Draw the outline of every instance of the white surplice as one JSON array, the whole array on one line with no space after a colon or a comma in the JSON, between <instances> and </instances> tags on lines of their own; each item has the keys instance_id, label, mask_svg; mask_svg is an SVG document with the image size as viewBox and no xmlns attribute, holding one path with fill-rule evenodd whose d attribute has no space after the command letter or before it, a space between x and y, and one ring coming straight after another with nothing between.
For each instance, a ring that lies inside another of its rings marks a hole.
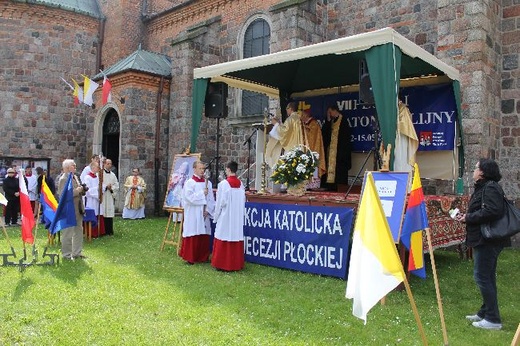
<instances>
[{"instance_id":1,"label":"white surplice","mask_svg":"<svg viewBox=\"0 0 520 346\"><path fill-rule=\"evenodd\" d=\"M185 182L182 193L182 203L184 210L184 216L183 237L188 237L206 234L211 235L210 218L213 218L213 214L215 206L215 199L213 194L211 181L207 181L208 195L203 194L206 186L206 182L197 182L191 178ZM209 216L205 218L203 216L204 206L209 214Z\"/></svg>"},{"instance_id":2,"label":"white surplice","mask_svg":"<svg viewBox=\"0 0 520 346\"><path fill-rule=\"evenodd\" d=\"M243 184L241 183L239 188L232 188L227 180L223 180L218 185L216 203L214 217L214 222L216 223L215 234L215 238L224 241L242 241L244 238L243 229L244 223L245 201L245 190Z\"/></svg>"}]
</instances>

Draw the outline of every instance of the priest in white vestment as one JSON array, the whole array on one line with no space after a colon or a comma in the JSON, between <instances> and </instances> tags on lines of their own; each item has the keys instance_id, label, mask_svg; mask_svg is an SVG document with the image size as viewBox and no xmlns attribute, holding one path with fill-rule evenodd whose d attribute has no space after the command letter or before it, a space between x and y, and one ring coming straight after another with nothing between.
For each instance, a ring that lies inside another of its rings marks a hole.
<instances>
[{"instance_id":1,"label":"priest in white vestment","mask_svg":"<svg viewBox=\"0 0 520 346\"><path fill-rule=\"evenodd\" d=\"M110 236L114 234L113 229L113 219L115 215L115 201L117 197L119 190L119 185L118 180L116 176L112 171L112 162L110 159L106 159L103 168L103 175L102 188L103 192L102 199L102 203L100 209L101 213L104 219L105 234Z\"/></svg>"},{"instance_id":2,"label":"priest in white vestment","mask_svg":"<svg viewBox=\"0 0 520 346\"><path fill-rule=\"evenodd\" d=\"M244 232L245 190L243 185L236 175L238 164L232 161L227 164L226 169L227 179L222 181L218 184L214 220L216 224L211 265L217 269L227 271L237 271L243 269L244 265Z\"/></svg>"},{"instance_id":3,"label":"priest in white vestment","mask_svg":"<svg viewBox=\"0 0 520 346\"><path fill-rule=\"evenodd\" d=\"M205 262L209 261L210 247L210 239L211 231L210 218L213 218L213 214L215 206L215 201L212 189L212 183L204 178L205 163L196 160L193 165L194 173L192 177L185 182L182 194L182 203L184 211L183 236L180 255L185 261L191 264Z\"/></svg>"}]
</instances>

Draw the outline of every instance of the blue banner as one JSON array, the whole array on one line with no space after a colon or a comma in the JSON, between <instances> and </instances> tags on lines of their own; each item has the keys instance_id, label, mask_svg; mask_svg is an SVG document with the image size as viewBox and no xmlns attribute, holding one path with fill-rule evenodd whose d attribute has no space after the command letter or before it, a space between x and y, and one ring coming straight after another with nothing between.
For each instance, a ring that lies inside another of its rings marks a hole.
<instances>
[{"instance_id":1,"label":"blue banner","mask_svg":"<svg viewBox=\"0 0 520 346\"><path fill-rule=\"evenodd\" d=\"M418 151L454 150L455 126L457 111L452 84L440 84L403 88L401 90L403 101L410 110L415 129L420 142ZM343 115L347 118L351 131L352 148L354 152L366 152L374 147L374 136L377 131L377 123L375 105L365 105L359 102L358 92L354 92L295 99L310 107L312 116L321 123L326 119L326 108L330 105L336 104Z\"/></svg>"},{"instance_id":2,"label":"blue banner","mask_svg":"<svg viewBox=\"0 0 520 346\"><path fill-rule=\"evenodd\" d=\"M246 209L244 231L244 248L246 261L261 264L323 275L346 278L348 265L347 261L351 227L353 214L353 209L344 207L321 207L293 205L246 202Z\"/></svg>"}]
</instances>

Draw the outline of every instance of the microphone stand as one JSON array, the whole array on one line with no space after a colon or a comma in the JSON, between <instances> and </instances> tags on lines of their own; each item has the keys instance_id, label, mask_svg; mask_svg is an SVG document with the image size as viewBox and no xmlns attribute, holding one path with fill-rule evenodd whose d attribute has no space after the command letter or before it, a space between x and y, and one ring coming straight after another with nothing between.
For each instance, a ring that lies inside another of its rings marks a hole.
<instances>
[{"instance_id":1,"label":"microphone stand","mask_svg":"<svg viewBox=\"0 0 520 346\"><path fill-rule=\"evenodd\" d=\"M345 195L344 200L348 197L351 190L356 182L359 178L367 163L372 153L374 156L374 171L379 170L382 166L382 159L379 152L379 144L378 144L380 132L379 129L379 123L376 109L375 117L375 121L372 127L373 127L374 147L370 149L362 165L348 189Z\"/></svg>"},{"instance_id":2,"label":"microphone stand","mask_svg":"<svg viewBox=\"0 0 520 346\"><path fill-rule=\"evenodd\" d=\"M251 146L252 136L257 132L256 128L249 136L243 144L244 146L247 142L248 148L247 167L247 175L246 186L245 190L248 191L250 190L250 175L251 155Z\"/></svg>"}]
</instances>

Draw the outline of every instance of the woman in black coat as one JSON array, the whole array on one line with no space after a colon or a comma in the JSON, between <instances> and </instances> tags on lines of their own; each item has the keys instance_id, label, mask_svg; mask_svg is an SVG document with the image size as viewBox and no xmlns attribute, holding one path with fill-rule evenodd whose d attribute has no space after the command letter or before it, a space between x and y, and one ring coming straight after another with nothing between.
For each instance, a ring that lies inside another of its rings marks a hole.
<instances>
[{"instance_id":1,"label":"woman in black coat","mask_svg":"<svg viewBox=\"0 0 520 346\"><path fill-rule=\"evenodd\" d=\"M510 238L488 240L482 237L480 229L481 225L500 218L504 212L504 193L498 182L501 178L499 167L494 160L481 158L477 163L473 172L474 190L469 202L467 213L458 215L457 220L466 223L466 245L473 248L474 268L474 278L482 296L483 303L479 311L474 315L469 315L465 317L476 327L486 329L502 329L498 305L496 281L496 272L498 257L504 247L511 245Z\"/></svg>"}]
</instances>

